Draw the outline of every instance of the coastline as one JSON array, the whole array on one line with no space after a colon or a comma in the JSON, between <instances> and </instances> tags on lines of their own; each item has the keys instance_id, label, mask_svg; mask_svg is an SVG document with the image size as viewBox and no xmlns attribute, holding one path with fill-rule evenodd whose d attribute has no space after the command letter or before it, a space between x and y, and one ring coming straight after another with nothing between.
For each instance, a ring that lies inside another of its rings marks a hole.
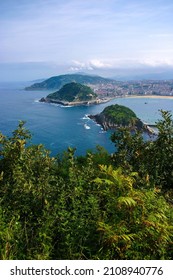
<instances>
[{"instance_id":1,"label":"coastline","mask_svg":"<svg viewBox=\"0 0 173 280\"><path fill-rule=\"evenodd\" d=\"M118 98L127 98L134 99L132 98L147 99L162 99L173 100L173 96L161 95L126 95L122 96L119 96L103 98L100 98L88 101L74 101L70 102L62 100L51 99L44 97L42 97L39 101L39 102L57 104L65 106L85 106L98 105L104 103L106 103L112 100L114 100Z\"/></svg>"},{"instance_id":2,"label":"coastline","mask_svg":"<svg viewBox=\"0 0 173 280\"><path fill-rule=\"evenodd\" d=\"M42 98L38 101L40 102L49 103L59 104L65 106L76 106L91 105L95 105L99 104L106 103L113 99L113 98L98 99L87 101L76 101L70 102L57 100L53 99L46 98Z\"/></svg>"},{"instance_id":3,"label":"coastline","mask_svg":"<svg viewBox=\"0 0 173 280\"><path fill-rule=\"evenodd\" d=\"M94 122L102 127L104 131L117 129L118 128L122 127L126 127L132 131L132 132L136 130L145 132L149 134L150 135L156 135L156 131L153 128L157 127L154 125L150 125L145 123L138 118L137 117L136 123L135 125L127 126L119 125L115 123L114 123L109 119L105 117L101 112L100 114L92 115L88 115L89 118L94 121Z\"/></svg>"},{"instance_id":4,"label":"coastline","mask_svg":"<svg viewBox=\"0 0 173 280\"><path fill-rule=\"evenodd\" d=\"M144 98L159 99L173 99L173 96L169 96L165 95L166 96L162 95L130 95L132 96L128 95L124 95L126 96L123 96L123 98Z\"/></svg>"}]
</instances>

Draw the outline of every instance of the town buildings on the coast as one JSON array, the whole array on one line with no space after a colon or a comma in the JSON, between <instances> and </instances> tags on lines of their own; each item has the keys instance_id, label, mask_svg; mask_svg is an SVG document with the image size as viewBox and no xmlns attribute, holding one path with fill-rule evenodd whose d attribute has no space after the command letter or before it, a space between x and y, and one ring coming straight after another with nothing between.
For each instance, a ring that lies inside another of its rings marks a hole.
<instances>
[{"instance_id":1,"label":"town buildings on the coast","mask_svg":"<svg viewBox=\"0 0 173 280\"><path fill-rule=\"evenodd\" d=\"M140 95L144 95L142 96L149 95L169 96L173 96L173 80L159 80L155 81L151 80L144 80L142 81L116 81L114 82L110 81L110 83L103 84L91 85L90 86L94 91L96 93L101 97L110 97L123 96Z\"/></svg>"}]
</instances>

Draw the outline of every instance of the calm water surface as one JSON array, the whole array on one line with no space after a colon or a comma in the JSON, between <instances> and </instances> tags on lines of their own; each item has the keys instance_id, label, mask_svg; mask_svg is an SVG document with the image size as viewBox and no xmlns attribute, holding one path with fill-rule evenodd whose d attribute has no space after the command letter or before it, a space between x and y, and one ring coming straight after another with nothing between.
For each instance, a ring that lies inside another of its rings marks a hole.
<instances>
[{"instance_id":1,"label":"calm water surface","mask_svg":"<svg viewBox=\"0 0 173 280\"><path fill-rule=\"evenodd\" d=\"M159 110L161 109L171 111L173 115L173 99L168 99L130 98L117 98L105 104L102 104L90 106L66 107L53 104L48 104L37 102L40 98L47 95L50 91L25 91L24 87L32 83L0 83L0 131L6 135L11 135L11 133L16 127L20 119L26 121L26 127L32 132L32 143L37 144L43 143L47 149L51 150L51 154L55 155L67 149L69 146L77 148L76 154L81 155L85 154L88 149L94 150L97 144L106 148L109 152L113 152L115 150L114 146L109 139L112 132L105 132L96 124L85 116L88 114L95 114L100 112L107 106L113 104L118 104L127 106L133 110L144 122L150 123L154 123L161 118Z\"/></svg>"}]
</instances>

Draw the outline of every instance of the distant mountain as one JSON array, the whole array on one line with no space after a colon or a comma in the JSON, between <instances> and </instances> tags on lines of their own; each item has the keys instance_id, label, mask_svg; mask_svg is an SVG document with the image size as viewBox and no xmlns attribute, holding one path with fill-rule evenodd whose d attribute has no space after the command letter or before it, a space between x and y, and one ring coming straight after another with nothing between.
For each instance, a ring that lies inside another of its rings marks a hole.
<instances>
[{"instance_id":1,"label":"distant mountain","mask_svg":"<svg viewBox=\"0 0 173 280\"><path fill-rule=\"evenodd\" d=\"M170 72L166 71L168 72L152 73L151 73L143 75L136 76L136 79L141 80L172 80L173 78L173 71L168 71Z\"/></svg>"},{"instance_id":2,"label":"distant mountain","mask_svg":"<svg viewBox=\"0 0 173 280\"><path fill-rule=\"evenodd\" d=\"M52 77L40 83L34 83L34 84L30 86L25 88L27 90L57 90L64 86L65 84L69 83L74 82L86 85L93 84L99 84L103 83L106 84L110 82L115 82L115 81L111 79L105 78L98 76L93 76L82 74L67 74L65 75L61 75Z\"/></svg>"},{"instance_id":3,"label":"distant mountain","mask_svg":"<svg viewBox=\"0 0 173 280\"><path fill-rule=\"evenodd\" d=\"M144 80L173 80L173 70L169 70L171 71L163 71L150 73L139 73L141 72L137 73L132 71L131 73L127 74L127 73L123 75L118 74L115 76L111 77L113 80L124 81L139 80L137 81Z\"/></svg>"},{"instance_id":4,"label":"distant mountain","mask_svg":"<svg viewBox=\"0 0 173 280\"><path fill-rule=\"evenodd\" d=\"M30 82L34 83L39 83L44 81L46 79L44 78L40 79L37 79Z\"/></svg>"}]
</instances>

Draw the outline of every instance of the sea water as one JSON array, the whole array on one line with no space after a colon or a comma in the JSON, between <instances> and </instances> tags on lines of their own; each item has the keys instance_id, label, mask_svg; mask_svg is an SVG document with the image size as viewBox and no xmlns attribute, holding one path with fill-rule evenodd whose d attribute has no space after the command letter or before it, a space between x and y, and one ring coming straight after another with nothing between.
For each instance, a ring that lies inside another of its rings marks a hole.
<instances>
[{"instance_id":1,"label":"sea water","mask_svg":"<svg viewBox=\"0 0 173 280\"><path fill-rule=\"evenodd\" d=\"M64 151L69 147L76 148L76 155L84 155L87 150L95 151L97 145L103 146L105 148L110 152L114 152L115 148L113 143L110 140L111 131L106 132L92 120L90 120L86 115L100 113L107 105L117 104L126 106L132 109L141 120L147 123L153 124L161 118L160 109L171 111L173 115L173 99L159 98L117 98L107 103L89 106L84 106L66 107L54 104L40 103L39 99L46 96L51 91L25 91L24 88L32 83L0 83L0 131L4 134L10 136L13 130L15 130L20 120L26 121L26 128L29 129L32 135L32 144L38 144L42 143L45 147L51 151L51 155L53 156Z\"/></svg>"}]
</instances>

